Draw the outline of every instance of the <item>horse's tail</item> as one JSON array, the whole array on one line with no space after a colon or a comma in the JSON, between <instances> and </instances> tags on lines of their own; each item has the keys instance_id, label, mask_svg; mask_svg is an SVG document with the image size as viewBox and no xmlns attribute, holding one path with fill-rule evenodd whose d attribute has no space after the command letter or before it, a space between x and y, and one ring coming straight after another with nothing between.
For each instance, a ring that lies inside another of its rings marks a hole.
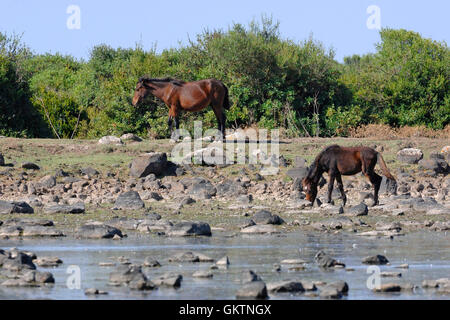
<instances>
[{"instance_id":1,"label":"horse's tail","mask_svg":"<svg viewBox=\"0 0 450 320\"><path fill-rule=\"evenodd\" d=\"M377 158L382 171L384 176L389 179L395 181L396 179L392 175L389 170L381 154L379 153L378 152Z\"/></svg>"},{"instance_id":2,"label":"horse's tail","mask_svg":"<svg viewBox=\"0 0 450 320\"><path fill-rule=\"evenodd\" d=\"M231 105L230 107L229 95L229 91L226 85L224 84L222 84L225 90L225 94L223 106L226 110L230 110Z\"/></svg>"}]
</instances>

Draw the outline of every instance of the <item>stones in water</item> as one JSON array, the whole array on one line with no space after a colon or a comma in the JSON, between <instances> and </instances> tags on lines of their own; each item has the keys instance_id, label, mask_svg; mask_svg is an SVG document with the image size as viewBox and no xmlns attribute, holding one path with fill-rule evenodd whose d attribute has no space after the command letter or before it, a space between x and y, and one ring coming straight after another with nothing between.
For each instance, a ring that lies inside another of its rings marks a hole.
<instances>
[{"instance_id":1,"label":"stones in water","mask_svg":"<svg viewBox=\"0 0 450 320\"><path fill-rule=\"evenodd\" d=\"M252 299L259 300L267 299L268 297L267 289L266 284L262 281L252 281L254 282L249 282L245 284L237 291L236 296L237 299L241 299L252 300Z\"/></svg>"},{"instance_id":2,"label":"stones in water","mask_svg":"<svg viewBox=\"0 0 450 320\"><path fill-rule=\"evenodd\" d=\"M416 164L421 160L423 159L423 153L420 149L410 148L400 150L397 154L397 160L404 163L411 164Z\"/></svg>"},{"instance_id":3,"label":"stones in water","mask_svg":"<svg viewBox=\"0 0 450 320\"><path fill-rule=\"evenodd\" d=\"M83 202L79 202L72 205L53 204L44 207L43 211L48 214L81 214L85 213L85 205Z\"/></svg>"},{"instance_id":4,"label":"stones in water","mask_svg":"<svg viewBox=\"0 0 450 320\"><path fill-rule=\"evenodd\" d=\"M192 276L195 278L205 279L209 279L213 278L213 273L212 273L208 271L196 271Z\"/></svg>"},{"instance_id":5,"label":"stones in water","mask_svg":"<svg viewBox=\"0 0 450 320\"><path fill-rule=\"evenodd\" d=\"M85 289L84 293L86 293L84 294L88 296L91 295L106 295L109 293L105 291L104 291L94 288L87 288L89 289Z\"/></svg>"},{"instance_id":6,"label":"stones in water","mask_svg":"<svg viewBox=\"0 0 450 320\"><path fill-rule=\"evenodd\" d=\"M152 281L158 286L163 286L178 289L181 285L181 283L183 279L182 275L176 274L167 273L157 278Z\"/></svg>"},{"instance_id":7,"label":"stones in water","mask_svg":"<svg viewBox=\"0 0 450 320\"><path fill-rule=\"evenodd\" d=\"M390 262L388 260L385 256L381 255L375 255L373 256L369 256L363 259L362 262L363 264L374 265L385 265Z\"/></svg>"},{"instance_id":8,"label":"stones in water","mask_svg":"<svg viewBox=\"0 0 450 320\"><path fill-rule=\"evenodd\" d=\"M33 214L34 210L28 203L24 202L11 202L0 200L0 214L11 214L15 213L28 214Z\"/></svg>"},{"instance_id":9,"label":"stones in water","mask_svg":"<svg viewBox=\"0 0 450 320\"><path fill-rule=\"evenodd\" d=\"M80 238L93 239L111 239L116 235L122 238L123 236L122 232L118 229L100 222L94 222L88 223L83 225L76 230L76 236Z\"/></svg>"},{"instance_id":10,"label":"stones in water","mask_svg":"<svg viewBox=\"0 0 450 320\"><path fill-rule=\"evenodd\" d=\"M388 283L384 284L381 284L380 286L373 289L374 292L381 292L385 293L394 292L398 292L402 291L402 286L396 283Z\"/></svg>"},{"instance_id":11,"label":"stones in water","mask_svg":"<svg viewBox=\"0 0 450 320\"><path fill-rule=\"evenodd\" d=\"M241 230L240 232L246 234L271 234L280 233L280 232L275 226L271 225L252 225L254 226L249 226L242 229Z\"/></svg>"},{"instance_id":12,"label":"stones in water","mask_svg":"<svg viewBox=\"0 0 450 320\"><path fill-rule=\"evenodd\" d=\"M162 175L167 165L167 157L166 153L149 153L149 154L141 156L133 160L131 164L130 171L130 176L138 178L143 178L149 176L150 174L154 174L158 176Z\"/></svg>"},{"instance_id":13,"label":"stones in water","mask_svg":"<svg viewBox=\"0 0 450 320\"><path fill-rule=\"evenodd\" d=\"M202 254L188 251L190 252L184 252L178 253L168 259L169 262L185 262L189 263L206 262L214 262L214 259Z\"/></svg>"},{"instance_id":14,"label":"stones in water","mask_svg":"<svg viewBox=\"0 0 450 320\"><path fill-rule=\"evenodd\" d=\"M122 265L115 271L110 274L109 280L109 284L113 286L128 286L130 289L143 291L146 290L152 290L156 288L155 284L146 277L142 270L140 266L130 265Z\"/></svg>"},{"instance_id":15,"label":"stones in water","mask_svg":"<svg viewBox=\"0 0 450 320\"><path fill-rule=\"evenodd\" d=\"M332 258L327 254L323 251L319 251L315 256L314 259L316 263L317 264L322 268L342 267L345 267L345 264L336 260Z\"/></svg>"},{"instance_id":16,"label":"stones in water","mask_svg":"<svg viewBox=\"0 0 450 320\"><path fill-rule=\"evenodd\" d=\"M138 192L134 191L129 191L118 195L120 196L116 199L115 206L117 209L128 210L137 210L141 209L145 207L145 203L142 200Z\"/></svg>"},{"instance_id":17,"label":"stones in water","mask_svg":"<svg viewBox=\"0 0 450 320\"><path fill-rule=\"evenodd\" d=\"M260 224L264 225L265 224L280 225L284 223L284 220L279 217L278 215L274 215L270 212L265 210L264 210L257 212L252 218L252 219L256 224Z\"/></svg>"},{"instance_id":18,"label":"stones in water","mask_svg":"<svg viewBox=\"0 0 450 320\"><path fill-rule=\"evenodd\" d=\"M37 265L41 267L56 267L63 263L64 262L60 259L56 257L39 257L41 258L34 259L33 262Z\"/></svg>"},{"instance_id":19,"label":"stones in water","mask_svg":"<svg viewBox=\"0 0 450 320\"><path fill-rule=\"evenodd\" d=\"M262 281L261 277L254 272L255 271L249 270L247 271L242 273L242 283L245 283L258 281Z\"/></svg>"},{"instance_id":20,"label":"stones in water","mask_svg":"<svg viewBox=\"0 0 450 320\"><path fill-rule=\"evenodd\" d=\"M294 280L287 280L283 281L273 282L267 284L267 289L269 292L278 293L303 293L305 290L301 282Z\"/></svg>"},{"instance_id":21,"label":"stones in water","mask_svg":"<svg viewBox=\"0 0 450 320\"><path fill-rule=\"evenodd\" d=\"M226 256L220 259L216 262L216 265L222 266L226 266L230 265L230 262L228 256Z\"/></svg>"},{"instance_id":22,"label":"stones in water","mask_svg":"<svg viewBox=\"0 0 450 320\"><path fill-rule=\"evenodd\" d=\"M185 221L187 222L181 222L174 225L169 229L168 234L170 236L177 236L181 237L194 236L211 236L211 229L209 224L204 222L191 222Z\"/></svg>"}]
</instances>

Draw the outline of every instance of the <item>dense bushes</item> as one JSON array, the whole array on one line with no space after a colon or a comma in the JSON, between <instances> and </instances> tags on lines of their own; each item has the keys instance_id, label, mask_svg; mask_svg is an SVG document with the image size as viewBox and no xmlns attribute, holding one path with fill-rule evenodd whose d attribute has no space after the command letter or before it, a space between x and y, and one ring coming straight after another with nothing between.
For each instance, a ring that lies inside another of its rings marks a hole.
<instances>
[{"instance_id":1,"label":"dense bushes","mask_svg":"<svg viewBox=\"0 0 450 320\"><path fill-rule=\"evenodd\" d=\"M88 61L78 61L69 56L53 55L33 55L15 38L0 37L0 135L41 136L92 138L108 134L118 134L129 132L160 138L169 136L166 122L167 108L161 101L151 98L143 105L135 108L131 104L131 98L138 78L143 75L154 77L170 76L188 81L209 78L221 79L229 88L232 105L228 115L228 128L255 125L266 128L284 128L285 133L290 136L335 135L347 135L356 127L371 123L382 123L394 126L421 125L442 130L450 121L449 70L449 51L446 44L424 39L414 32L386 29L381 31L381 41L375 54L347 57L343 64L336 63L333 50L328 50L320 43L311 38L299 44L279 37L278 25L263 17L262 23L251 23L248 28L237 23L228 30L206 30L187 46L158 53L153 50L145 51L138 46L133 49L114 49L102 44L93 48ZM202 119L205 127L216 127L216 119L211 109L200 113L183 115L182 127L192 129L192 120Z\"/></svg>"}]
</instances>

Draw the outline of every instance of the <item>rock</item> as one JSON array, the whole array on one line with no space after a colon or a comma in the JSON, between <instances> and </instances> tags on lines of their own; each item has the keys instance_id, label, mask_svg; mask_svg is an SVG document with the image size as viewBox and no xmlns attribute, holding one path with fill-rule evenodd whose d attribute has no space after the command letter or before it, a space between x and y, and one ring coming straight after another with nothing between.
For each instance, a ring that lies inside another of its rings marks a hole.
<instances>
[{"instance_id":1,"label":"rock","mask_svg":"<svg viewBox=\"0 0 450 320\"><path fill-rule=\"evenodd\" d=\"M37 265L41 267L56 267L63 263L64 262L60 259L56 257L43 257L39 258L32 261Z\"/></svg>"},{"instance_id":2,"label":"rock","mask_svg":"<svg viewBox=\"0 0 450 320\"><path fill-rule=\"evenodd\" d=\"M153 268L161 267L161 264L156 260L150 257L147 257L144 261L143 265L144 267Z\"/></svg>"},{"instance_id":3,"label":"rock","mask_svg":"<svg viewBox=\"0 0 450 320\"><path fill-rule=\"evenodd\" d=\"M170 236L178 236L182 237L189 236L211 236L211 229L209 224L202 222L181 222L176 224L169 229L168 234Z\"/></svg>"},{"instance_id":4,"label":"rock","mask_svg":"<svg viewBox=\"0 0 450 320\"><path fill-rule=\"evenodd\" d=\"M246 271L248 272L243 272L242 277L242 283L245 283L258 281L262 281L262 280L256 273L251 270Z\"/></svg>"},{"instance_id":5,"label":"rock","mask_svg":"<svg viewBox=\"0 0 450 320\"><path fill-rule=\"evenodd\" d=\"M362 262L363 264L374 265L384 265L390 262L388 260L385 256L381 255L376 255L374 256L369 256L363 259Z\"/></svg>"},{"instance_id":6,"label":"rock","mask_svg":"<svg viewBox=\"0 0 450 320\"><path fill-rule=\"evenodd\" d=\"M245 195L247 193L246 189L239 183L228 179L223 182L216 185L216 195L220 197L237 197L241 195Z\"/></svg>"},{"instance_id":7,"label":"rock","mask_svg":"<svg viewBox=\"0 0 450 320\"><path fill-rule=\"evenodd\" d=\"M21 236L24 237L63 237L65 236L63 232L52 227L38 226L24 226L23 229Z\"/></svg>"},{"instance_id":8,"label":"rock","mask_svg":"<svg viewBox=\"0 0 450 320\"><path fill-rule=\"evenodd\" d=\"M36 270L36 267L32 260L32 257L23 252L17 250L17 249L13 249L9 251L5 251L6 254L6 258L3 258L2 269L14 272L20 272L30 270Z\"/></svg>"},{"instance_id":9,"label":"rock","mask_svg":"<svg viewBox=\"0 0 450 320\"><path fill-rule=\"evenodd\" d=\"M397 154L397 160L404 163L411 164L416 164L421 160L423 159L423 154L421 150L419 149L409 148L408 148L400 150Z\"/></svg>"},{"instance_id":10,"label":"rock","mask_svg":"<svg viewBox=\"0 0 450 320\"><path fill-rule=\"evenodd\" d=\"M277 228L272 225L253 225L255 226L250 226L242 229L241 232L241 233L248 234L267 234L280 233L280 232Z\"/></svg>"},{"instance_id":11,"label":"rock","mask_svg":"<svg viewBox=\"0 0 450 320\"><path fill-rule=\"evenodd\" d=\"M379 194L394 195L398 194L397 193L397 182L393 180L389 179L388 179L384 176L382 176L382 181L380 187Z\"/></svg>"},{"instance_id":12,"label":"rock","mask_svg":"<svg viewBox=\"0 0 450 320\"><path fill-rule=\"evenodd\" d=\"M76 230L76 235L81 238L94 239L110 239L117 235L123 238L122 232L118 229L102 223L89 223L83 225Z\"/></svg>"},{"instance_id":13,"label":"rock","mask_svg":"<svg viewBox=\"0 0 450 320\"><path fill-rule=\"evenodd\" d=\"M299 167L291 169L290 168L287 172L287 175L294 180L297 179L301 180L300 181L307 176L308 172L308 168L304 167Z\"/></svg>"},{"instance_id":14,"label":"rock","mask_svg":"<svg viewBox=\"0 0 450 320\"><path fill-rule=\"evenodd\" d=\"M439 159L431 159L427 160L420 160L419 162L419 166L424 169L427 170L431 170L439 174L440 173L447 173L449 170L449 166L445 160Z\"/></svg>"},{"instance_id":15,"label":"rock","mask_svg":"<svg viewBox=\"0 0 450 320\"><path fill-rule=\"evenodd\" d=\"M216 195L217 191L215 187L208 180L201 178L195 178L193 179L197 179L188 187L186 192L191 195L194 199L204 200L205 199L209 199Z\"/></svg>"},{"instance_id":16,"label":"rock","mask_svg":"<svg viewBox=\"0 0 450 320\"><path fill-rule=\"evenodd\" d=\"M21 167L24 169L35 170L40 170L40 167L37 165L33 163L29 162L24 162L26 163L22 163Z\"/></svg>"},{"instance_id":17,"label":"rock","mask_svg":"<svg viewBox=\"0 0 450 320\"><path fill-rule=\"evenodd\" d=\"M119 209L126 210L137 210L141 209L145 207L145 203L142 200L138 192L134 191L131 191L120 194L115 203L115 207Z\"/></svg>"},{"instance_id":18,"label":"rock","mask_svg":"<svg viewBox=\"0 0 450 320\"><path fill-rule=\"evenodd\" d=\"M59 214L57 213L64 214L80 214L85 213L85 205L82 201L72 205L65 205L55 204L44 207L43 211L48 214Z\"/></svg>"},{"instance_id":19,"label":"rock","mask_svg":"<svg viewBox=\"0 0 450 320\"><path fill-rule=\"evenodd\" d=\"M141 138L136 135L132 133L126 133L128 134L124 134L119 138L123 141L127 141L142 142L143 140Z\"/></svg>"},{"instance_id":20,"label":"rock","mask_svg":"<svg viewBox=\"0 0 450 320\"><path fill-rule=\"evenodd\" d=\"M355 216L353 217L362 216L368 215L368 208L366 204L362 203L359 204L348 209L345 214L349 216Z\"/></svg>"},{"instance_id":21,"label":"rock","mask_svg":"<svg viewBox=\"0 0 450 320\"><path fill-rule=\"evenodd\" d=\"M142 272L141 267L132 265L124 266L119 267L116 271L110 274L109 281L110 285L117 286L127 286L131 289L136 290L151 290L155 289L155 285L152 281L148 280L146 276Z\"/></svg>"},{"instance_id":22,"label":"rock","mask_svg":"<svg viewBox=\"0 0 450 320\"><path fill-rule=\"evenodd\" d=\"M43 187L49 189L53 188L56 184L56 179L54 176L48 175L46 176L45 176L39 180L39 184Z\"/></svg>"},{"instance_id":23,"label":"rock","mask_svg":"<svg viewBox=\"0 0 450 320\"><path fill-rule=\"evenodd\" d=\"M91 178L100 174L100 172L95 169L91 167L87 167L80 170L80 174L88 177Z\"/></svg>"},{"instance_id":24,"label":"rock","mask_svg":"<svg viewBox=\"0 0 450 320\"><path fill-rule=\"evenodd\" d=\"M167 157L166 153L151 153L139 157L133 160L131 164L130 171L130 175L134 177L141 178L149 176L150 174L154 174L157 176L163 175L162 174L166 168L167 164Z\"/></svg>"},{"instance_id":25,"label":"rock","mask_svg":"<svg viewBox=\"0 0 450 320\"><path fill-rule=\"evenodd\" d=\"M1 200L0 201L0 214L10 214L17 213L30 214L34 213L34 210L28 203L24 202L9 202Z\"/></svg>"},{"instance_id":26,"label":"rock","mask_svg":"<svg viewBox=\"0 0 450 320\"><path fill-rule=\"evenodd\" d=\"M4 158L2 154L0 152L0 166L4 166L5 164Z\"/></svg>"},{"instance_id":27,"label":"rock","mask_svg":"<svg viewBox=\"0 0 450 320\"><path fill-rule=\"evenodd\" d=\"M89 288L84 291L85 295L107 295L108 293L109 292L99 290L95 288Z\"/></svg>"},{"instance_id":28,"label":"rock","mask_svg":"<svg viewBox=\"0 0 450 320\"><path fill-rule=\"evenodd\" d=\"M379 287L378 288L374 288L373 291L378 292L400 292L402 289L401 285L394 283L386 283L388 284L383 284Z\"/></svg>"},{"instance_id":29,"label":"rock","mask_svg":"<svg viewBox=\"0 0 450 320\"><path fill-rule=\"evenodd\" d=\"M381 277L402 277L402 274L399 272L389 272L385 271L380 273Z\"/></svg>"},{"instance_id":30,"label":"rock","mask_svg":"<svg viewBox=\"0 0 450 320\"><path fill-rule=\"evenodd\" d=\"M176 274L167 273L158 278L153 280L154 283L158 286L162 286L175 288L179 288L183 279L182 275Z\"/></svg>"},{"instance_id":31,"label":"rock","mask_svg":"<svg viewBox=\"0 0 450 320\"><path fill-rule=\"evenodd\" d=\"M98 142L98 144L103 145L122 145L123 143L121 139L117 137L113 136L103 136Z\"/></svg>"},{"instance_id":32,"label":"rock","mask_svg":"<svg viewBox=\"0 0 450 320\"><path fill-rule=\"evenodd\" d=\"M293 280L284 280L286 281L281 281L269 283L267 285L267 289L269 292L280 293L295 293L304 292L305 290L301 282Z\"/></svg>"},{"instance_id":33,"label":"rock","mask_svg":"<svg viewBox=\"0 0 450 320\"><path fill-rule=\"evenodd\" d=\"M19 237L21 236L23 229L22 227L18 226L4 226L0 227L0 238Z\"/></svg>"},{"instance_id":34,"label":"rock","mask_svg":"<svg viewBox=\"0 0 450 320\"><path fill-rule=\"evenodd\" d=\"M343 214L344 212L344 208L341 206L336 206L331 204L325 203L320 206L321 210L325 210L326 211L330 214L336 215ZM317 200L321 201L318 199L317 199Z\"/></svg>"},{"instance_id":35,"label":"rock","mask_svg":"<svg viewBox=\"0 0 450 320\"><path fill-rule=\"evenodd\" d=\"M237 291L236 296L237 299L267 299L268 297L266 285L264 282L260 281L255 281L253 282L249 282L245 284Z\"/></svg>"},{"instance_id":36,"label":"rock","mask_svg":"<svg viewBox=\"0 0 450 320\"><path fill-rule=\"evenodd\" d=\"M343 293L344 294L348 293L349 289L348 284L344 281L337 281L335 282L329 283L324 287L327 288L332 288L336 289L339 293Z\"/></svg>"},{"instance_id":37,"label":"rock","mask_svg":"<svg viewBox=\"0 0 450 320\"><path fill-rule=\"evenodd\" d=\"M226 266L230 265L230 262L228 256L226 256L220 259L216 262L216 265Z\"/></svg>"},{"instance_id":38,"label":"rock","mask_svg":"<svg viewBox=\"0 0 450 320\"><path fill-rule=\"evenodd\" d=\"M330 287L326 287L322 289L320 293L320 297L326 299L338 299L342 298L342 293L337 290L336 288Z\"/></svg>"},{"instance_id":39,"label":"rock","mask_svg":"<svg viewBox=\"0 0 450 320\"><path fill-rule=\"evenodd\" d=\"M281 260L281 264L290 264L297 265L306 264L306 261L301 259L286 259L282 261Z\"/></svg>"},{"instance_id":40,"label":"rock","mask_svg":"<svg viewBox=\"0 0 450 320\"><path fill-rule=\"evenodd\" d=\"M252 218L252 220L257 224L267 224L280 225L284 223L283 219L281 219L278 215L274 215L270 212L265 210L264 210L257 212Z\"/></svg>"},{"instance_id":41,"label":"rock","mask_svg":"<svg viewBox=\"0 0 450 320\"><path fill-rule=\"evenodd\" d=\"M211 258L205 255L188 251L190 252L186 252L178 253L168 259L169 262L182 262L180 263L187 262L191 263L204 262L214 262L214 259Z\"/></svg>"},{"instance_id":42,"label":"rock","mask_svg":"<svg viewBox=\"0 0 450 320\"><path fill-rule=\"evenodd\" d=\"M317 264L322 268L341 267L345 267L345 264L341 263L327 255L324 251L320 251L315 255L314 259Z\"/></svg>"},{"instance_id":43,"label":"rock","mask_svg":"<svg viewBox=\"0 0 450 320\"><path fill-rule=\"evenodd\" d=\"M197 271L192 275L195 279L196 278L208 279L213 278L213 274L211 272L207 271Z\"/></svg>"}]
</instances>

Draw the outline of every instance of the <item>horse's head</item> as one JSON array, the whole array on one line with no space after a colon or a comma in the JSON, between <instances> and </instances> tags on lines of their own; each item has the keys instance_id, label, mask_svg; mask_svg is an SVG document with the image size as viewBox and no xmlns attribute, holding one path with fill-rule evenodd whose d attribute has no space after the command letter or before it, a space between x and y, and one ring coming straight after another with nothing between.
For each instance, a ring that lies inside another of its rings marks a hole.
<instances>
[{"instance_id":1,"label":"horse's head","mask_svg":"<svg viewBox=\"0 0 450 320\"><path fill-rule=\"evenodd\" d=\"M306 196L306 200L311 201L313 204L317 196L318 188L317 184L311 179L312 178L307 177L302 180L302 185L304 193L305 191Z\"/></svg>"},{"instance_id":2,"label":"horse's head","mask_svg":"<svg viewBox=\"0 0 450 320\"><path fill-rule=\"evenodd\" d=\"M132 102L133 106L136 106L142 102L148 95L151 91L152 88L146 83L146 80L141 78L137 84L136 87Z\"/></svg>"}]
</instances>

